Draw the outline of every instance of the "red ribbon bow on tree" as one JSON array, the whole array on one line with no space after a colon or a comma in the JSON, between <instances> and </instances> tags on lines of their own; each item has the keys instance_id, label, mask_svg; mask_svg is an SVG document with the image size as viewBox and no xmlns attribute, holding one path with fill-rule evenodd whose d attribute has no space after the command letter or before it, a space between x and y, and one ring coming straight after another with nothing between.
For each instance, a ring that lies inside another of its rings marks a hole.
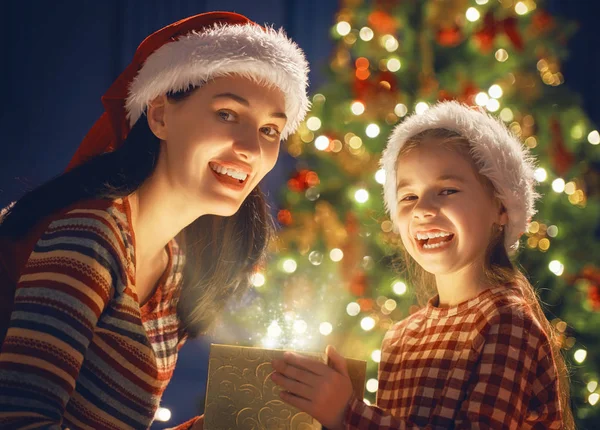
<instances>
[{"instance_id":1,"label":"red ribbon bow on tree","mask_svg":"<svg viewBox=\"0 0 600 430\"><path fill-rule=\"evenodd\" d=\"M488 52L492 49L494 41L497 35L502 32L508 37L515 48L520 51L524 49L524 43L522 38L518 31L516 17L510 17L500 20L496 20L491 12L488 12L484 18L482 29L475 33L475 37L479 44L481 51Z\"/></svg>"}]
</instances>

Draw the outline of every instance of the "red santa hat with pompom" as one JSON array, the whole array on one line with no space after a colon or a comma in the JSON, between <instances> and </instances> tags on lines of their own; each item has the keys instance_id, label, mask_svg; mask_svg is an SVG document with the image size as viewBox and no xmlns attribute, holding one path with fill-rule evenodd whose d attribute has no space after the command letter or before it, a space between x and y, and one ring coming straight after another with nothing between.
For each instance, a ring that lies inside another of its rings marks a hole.
<instances>
[{"instance_id":1,"label":"red santa hat with pompom","mask_svg":"<svg viewBox=\"0 0 600 430\"><path fill-rule=\"evenodd\" d=\"M526 231L535 212L535 200L539 197L535 190L535 163L527 148L514 136L500 120L479 109L475 109L455 101L438 102L421 114L414 114L408 117L393 130L382 156L380 163L385 172L384 197L386 209L393 223L397 226L396 213L397 202L396 183L396 170L403 167L397 162L400 151L408 139L428 129L447 129L458 133L470 143L470 151L480 174L488 178L494 186L497 197L505 207L509 219L505 232L505 249L511 254L518 248L520 236Z\"/></svg>"},{"instance_id":2,"label":"red santa hat with pompom","mask_svg":"<svg viewBox=\"0 0 600 430\"><path fill-rule=\"evenodd\" d=\"M149 102L159 95L184 90L192 86L198 86L214 78L235 74L279 88L285 96L285 111L288 121L282 132L283 140L294 132L308 111L310 104L307 96L308 76L309 69L303 51L280 30L260 26L240 14L225 12L210 12L186 18L161 29L147 37L139 46L132 61L111 86L102 98L105 111L83 140L68 167L73 168L93 156L116 149L126 138L130 130L146 110Z\"/></svg>"}]
</instances>

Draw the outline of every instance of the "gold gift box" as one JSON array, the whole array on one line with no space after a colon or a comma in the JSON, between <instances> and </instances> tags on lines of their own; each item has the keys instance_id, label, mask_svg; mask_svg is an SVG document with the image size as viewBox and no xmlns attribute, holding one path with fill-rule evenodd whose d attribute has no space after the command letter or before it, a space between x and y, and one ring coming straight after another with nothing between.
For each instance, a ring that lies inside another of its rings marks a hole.
<instances>
[{"instance_id":1,"label":"gold gift box","mask_svg":"<svg viewBox=\"0 0 600 430\"><path fill-rule=\"evenodd\" d=\"M274 372L270 362L274 359L282 359L284 350L276 350L228 345L211 344L204 421L204 430L228 430L232 429L253 430L317 430L323 427L309 415L283 402L279 396L281 389L272 381L270 375ZM359 399L363 399L366 373L366 361L346 359L355 394ZM326 362L327 356L323 353L297 352Z\"/></svg>"}]
</instances>

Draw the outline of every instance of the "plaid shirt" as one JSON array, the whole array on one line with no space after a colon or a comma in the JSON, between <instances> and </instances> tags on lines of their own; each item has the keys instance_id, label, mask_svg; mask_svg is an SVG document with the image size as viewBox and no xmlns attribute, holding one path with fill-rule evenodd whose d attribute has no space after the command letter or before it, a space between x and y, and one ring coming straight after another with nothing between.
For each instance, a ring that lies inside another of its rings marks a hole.
<instances>
[{"instance_id":1,"label":"plaid shirt","mask_svg":"<svg viewBox=\"0 0 600 430\"><path fill-rule=\"evenodd\" d=\"M452 307L434 307L437 298L431 299L426 307L393 326L384 338L379 369L379 387L376 406L367 406L363 401L353 398L346 413L345 428L352 429L560 429L562 420L558 386L558 373L547 336L537 321L518 288L502 286L487 290L472 299Z\"/></svg>"}]
</instances>

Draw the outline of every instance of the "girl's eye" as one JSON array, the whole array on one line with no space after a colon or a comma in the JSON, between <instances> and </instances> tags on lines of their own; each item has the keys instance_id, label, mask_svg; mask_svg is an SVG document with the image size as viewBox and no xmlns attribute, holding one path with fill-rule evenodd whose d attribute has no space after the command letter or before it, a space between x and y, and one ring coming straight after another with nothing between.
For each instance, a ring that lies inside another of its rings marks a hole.
<instances>
[{"instance_id":1,"label":"girl's eye","mask_svg":"<svg viewBox=\"0 0 600 430\"><path fill-rule=\"evenodd\" d=\"M230 122L232 122L234 119L235 121L235 115L232 113L228 111L224 110L221 110L217 112L217 114L218 116L225 121Z\"/></svg>"},{"instance_id":2,"label":"girl's eye","mask_svg":"<svg viewBox=\"0 0 600 430\"><path fill-rule=\"evenodd\" d=\"M459 192L458 190L454 189L443 189L440 194L445 195L449 195L454 194Z\"/></svg>"},{"instance_id":3,"label":"girl's eye","mask_svg":"<svg viewBox=\"0 0 600 430\"><path fill-rule=\"evenodd\" d=\"M417 199L417 196L413 195L408 195L410 196L406 196L400 199L400 202L404 202L413 201Z\"/></svg>"},{"instance_id":4,"label":"girl's eye","mask_svg":"<svg viewBox=\"0 0 600 430\"><path fill-rule=\"evenodd\" d=\"M281 133L280 134L279 130L274 127L268 126L264 127L263 127L260 129L266 136L271 137L279 137Z\"/></svg>"}]
</instances>

